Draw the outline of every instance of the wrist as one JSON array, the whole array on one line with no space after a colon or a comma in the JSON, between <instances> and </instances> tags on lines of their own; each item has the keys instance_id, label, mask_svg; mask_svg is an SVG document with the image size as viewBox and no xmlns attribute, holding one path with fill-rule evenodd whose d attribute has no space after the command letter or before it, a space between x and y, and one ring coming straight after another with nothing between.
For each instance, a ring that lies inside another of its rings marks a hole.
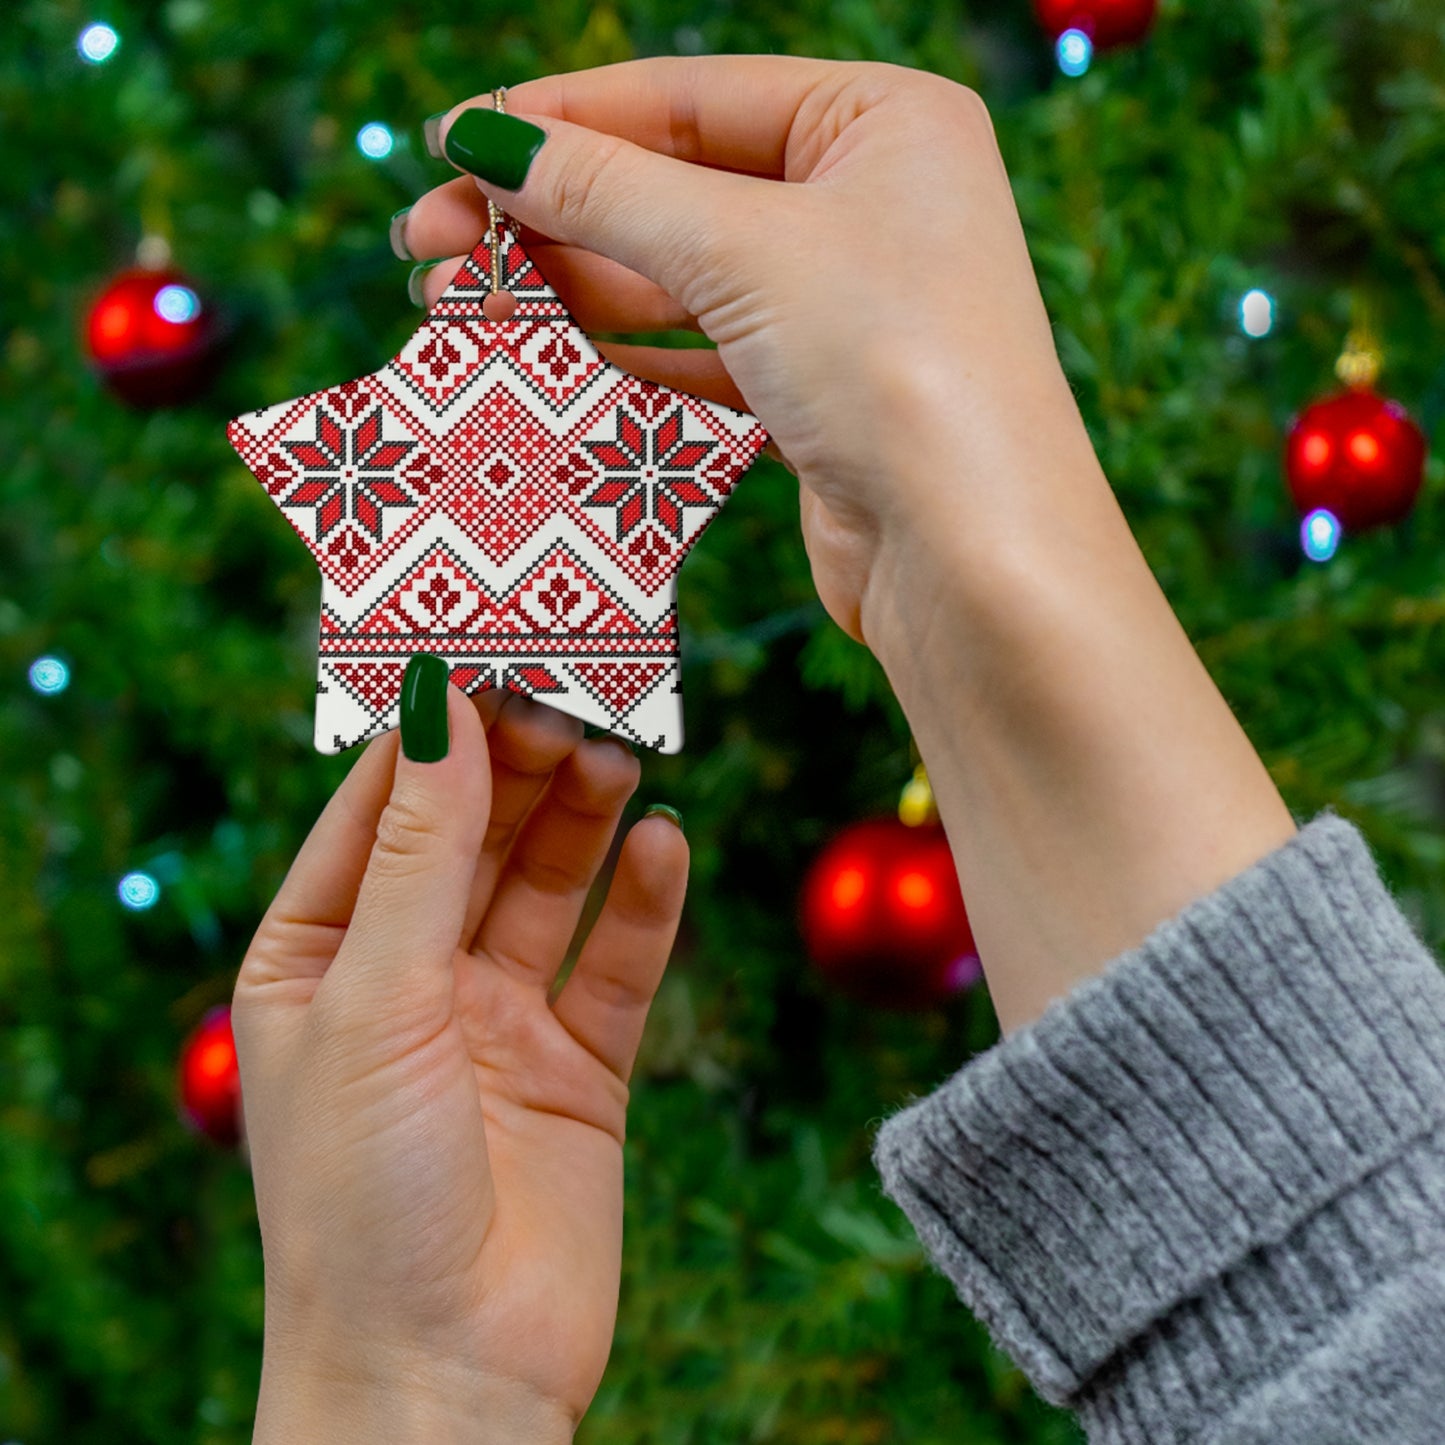
<instances>
[{"instance_id":1,"label":"wrist","mask_svg":"<svg viewBox=\"0 0 1445 1445\"><path fill-rule=\"evenodd\" d=\"M936 695L938 649L947 648L953 667L967 674L988 666L997 628L1006 633L1028 594L1039 592L1062 562L1087 559L1114 568L1125 557L1148 569L1097 458L1062 371L1007 386L1007 396L959 376L948 366L923 364L880 368L880 385L896 436L907 439L891 459L870 567L859 605L860 630L905 704L917 681L927 679L926 693Z\"/></svg>"},{"instance_id":2,"label":"wrist","mask_svg":"<svg viewBox=\"0 0 1445 1445\"><path fill-rule=\"evenodd\" d=\"M412 1441L435 1445L565 1445L572 1440L576 1424L559 1405L542 1397L524 1382L493 1378L474 1370L427 1360L393 1360L385 1368L371 1362L340 1366L311 1357L282 1360L269 1350L264 1357L252 1445L287 1445L300 1440L312 1445L405 1445Z\"/></svg>"}]
</instances>

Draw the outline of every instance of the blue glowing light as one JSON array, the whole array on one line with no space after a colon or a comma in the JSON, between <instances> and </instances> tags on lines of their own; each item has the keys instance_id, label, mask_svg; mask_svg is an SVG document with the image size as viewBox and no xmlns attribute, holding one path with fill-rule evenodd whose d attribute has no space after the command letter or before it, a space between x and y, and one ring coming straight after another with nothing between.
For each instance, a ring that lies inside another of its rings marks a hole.
<instances>
[{"instance_id":1,"label":"blue glowing light","mask_svg":"<svg viewBox=\"0 0 1445 1445\"><path fill-rule=\"evenodd\" d=\"M160 288L154 299L153 306L156 314L166 321L175 324L183 324L194 319L201 311L201 302L195 291L185 285L169 284Z\"/></svg>"},{"instance_id":2,"label":"blue glowing light","mask_svg":"<svg viewBox=\"0 0 1445 1445\"><path fill-rule=\"evenodd\" d=\"M1319 508L1307 515L1301 526L1301 546L1306 556L1314 562L1325 562L1334 556L1338 548L1342 533L1341 524L1334 515L1324 508Z\"/></svg>"},{"instance_id":3,"label":"blue glowing light","mask_svg":"<svg viewBox=\"0 0 1445 1445\"><path fill-rule=\"evenodd\" d=\"M1077 77L1086 73L1091 65L1094 49L1091 39L1083 30L1072 28L1059 35L1056 45L1056 57L1060 69L1066 76Z\"/></svg>"},{"instance_id":4,"label":"blue glowing light","mask_svg":"<svg viewBox=\"0 0 1445 1445\"><path fill-rule=\"evenodd\" d=\"M70 669L61 659L51 656L44 656L33 662L29 669L28 675L29 683L35 691L44 695L53 695L63 692L70 683Z\"/></svg>"},{"instance_id":5,"label":"blue glowing light","mask_svg":"<svg viewBox=\"0 0 1445 1445\"><path fill-rule=\"evenodd\" d=\"M152 907L159 899L161 890L158 881L149 874L141 871L132 871L121 879L117 889L118 896L122 904L127 908L134 911L141 911Z\"/></svg>"},{"instance_id":6,"label":"blue glowing light","mask_svg":"<svg viewBox=\"0 0 1445 1445\"><path fill-rule=\"evenodd\" d=\"M1245 334L1254 338L1260 338L1269 334L1273 328L1275 317L1275 302L1270 294L1260 289L1251 289L1241 300L1239 310L1240 325Z\"/></svg>"},{"instance_id":7,"label":"blue glowing light","mask_svg":"<svg viewBox=\"0 0 1445 1445\"><path fill-rule=\"evenodd\" d=\"M372 122L363 126L356 136L356 144L364 155L375 160L380 160L390 155L394 146L394 137L390 128L380 122Z\"/></svg>"},{"instance_id":8,"label":"blue glowing light","mask_svg":"<svg viewBox=\"0 0 1445 1445\"><path fill-rule=\"evenodd\" d=\"M77 49L83 60L95 65L100 65L112 57L119 45L119 36L111 26L103 23L95 23L86 27L81 33L77 41Z\"/></svg>"}]
</instances>

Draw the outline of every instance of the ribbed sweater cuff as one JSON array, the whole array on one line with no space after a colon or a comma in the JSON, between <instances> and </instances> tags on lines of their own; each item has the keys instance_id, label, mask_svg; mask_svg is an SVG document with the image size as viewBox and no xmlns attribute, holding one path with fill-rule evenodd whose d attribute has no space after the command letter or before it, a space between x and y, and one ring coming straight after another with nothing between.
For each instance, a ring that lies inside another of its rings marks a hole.
<instances>
[{"instance_id":1,"label":"ribbed sweater cuff","mask_svg":"<svg viewBox=\"0 0 1445 1445\"><path fill-rule=\"evenodd\" d=\"M1068 1404L1095 1395L1105 1366L1148 1334L1172 1339L1182 1325L1209 1350L1213 1324L1199 1305L1232 1281L1229 1310L1295 1317L1313 1308L1340 1313L1374 1273L1349 1246L1350 1219L1361 1214L1345 1197L1382 1169L1433 1152L1429 1136L1445 1114L1445 976L1394 902L1359 830L1327 809L1280 848L1155 930L1145 942L881 1127L873 1152L886 1191L906 1213L937 1266L1047 1399ZM1347 1265L1311 1298L1291 1233L1326 1233ZM1398 1260L1412 1251L1377 1239L1364 1253ZM1370 1229L1402 1232L1385 1217Z\"/></svg>"}]
</instances>

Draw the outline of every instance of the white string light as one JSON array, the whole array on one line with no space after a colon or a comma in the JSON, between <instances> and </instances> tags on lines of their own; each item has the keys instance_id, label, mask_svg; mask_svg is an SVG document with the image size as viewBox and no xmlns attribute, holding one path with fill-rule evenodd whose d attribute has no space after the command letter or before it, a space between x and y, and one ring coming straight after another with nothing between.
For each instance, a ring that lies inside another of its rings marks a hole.
<instances>
[{"instance_id":1,"label":"white string light","mask_svg":"<svg viewBox=\"0 0 1445 1445\"><path fill-rule=\"evenodd\" d=\"M93 23L83 30L77 40L77 49L82 59L93 65L103 64L114 55L119 45L119 35L110 25L103 23Z\"/></svg>"}]
</instances>

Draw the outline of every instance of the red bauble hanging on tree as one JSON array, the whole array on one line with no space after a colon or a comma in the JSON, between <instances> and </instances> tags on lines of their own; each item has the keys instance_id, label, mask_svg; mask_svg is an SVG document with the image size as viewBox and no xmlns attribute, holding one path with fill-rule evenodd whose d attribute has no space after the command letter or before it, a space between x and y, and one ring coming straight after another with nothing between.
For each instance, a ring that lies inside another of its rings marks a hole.
<instances>
[{"instance_id":1,"label":"red bauble hanging on tree","mask_svg":"<svg viewBox=\"0 0 1445 1445\"><path fill-rule=\"evenodd\" d=\"M942 827L934 822L911 827L893 818L876 818L849 825L818 855L804 882L801 899L801 927L811 961L836 989L861 1002L884 1008L915 1010L939 1005L980 978L980 968L953 861Z\"/></svg>"},{"instance_id":2,"label":"red bauble hanging on tree","mask_svg":"<svg viewBox=\"0 0 1445 1445\"><path fill-rule=\"evenodd\" d=\"M241 1130L241 1099L239 1071L228 1006L220 1006L209 1011L183 1045L178 1068L178 1088L183 1120L218 1144L231 1148L239 1143Z\"/></svg>"},{"instance_id":3,"label":"red bauble hanging on tree","mask_svg":"<svg viewBox=\"0 0 1445 1445\"><path fill-rule=\"evenodd\" d=\"M86 320L85 344L88 356L110 389L134 406L148 408L185 402L197 396L213 378L218 357L217 328L210 308L187 278L175 270L137 268L118 275L93 303Z\"/></svg>"},{"instance_id":4,"label":"red bauble hanging on tree","mask_svg":"<svg viewBox=\"0 0 1445 1445\"><path fill-rule=\"evenodd\" d=\"M1309 405L1293 422L1286 444L1285 466L1289 490L1302 518L1321 508L1331 513L1347 533L1402 521L1412 508L1423 481L1427 444L1422 432L1399 403L1382 397L1369 387L1361 385Z\"/></svg>"},{"instance_id":5,"label":"red bauble hanging on tree","mask_svg":"<svg viewBox=\"0 0 1445 1445\"><path fill-rule=\"evenodd\" d=\"M1041 24L1051 38L1056 40L1068 30L1078 30L1087 35L1096 51L1134 44L1144 39L1152 27L1157 11L1157 0L1035 0L1035 10Z\"/></svg>"}]
</instances>

